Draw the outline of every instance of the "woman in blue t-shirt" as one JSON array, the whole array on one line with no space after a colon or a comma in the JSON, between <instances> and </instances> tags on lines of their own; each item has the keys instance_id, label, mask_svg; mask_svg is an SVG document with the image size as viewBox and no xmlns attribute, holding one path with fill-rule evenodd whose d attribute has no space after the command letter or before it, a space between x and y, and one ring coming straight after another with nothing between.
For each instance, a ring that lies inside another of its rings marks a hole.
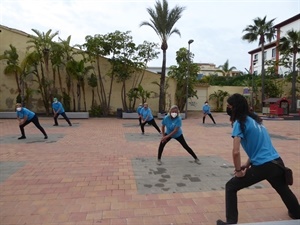
<instances>
[{"instance_id":1,"label":"woman in blue t-shirt","mask_svg":"<svg viewBox=\"0 0 300 225\"><path fill-rule=\"evenodd\" d=\"M199 163L199 160L196 155L186 142L182 133L182 129L181 128L182 124L182 120L180 116L178 106L174 105L170 108L170 109L168 114L163 118L162 125L162 132L163 136L160 143L158 150L158 160L157 164L159 165L163 164L161 162L161 158L165 145L173 138L177 140L190 155L194 158L196 163Z\"/></svg>"},{"instance_id":2,"label":"woman in blue t-shirt","mask_svg":"<svg viewBox=\"0 0 300 225\"><path fill-rule=\"evenodd\" d=\"M205 103L202 108L203 112L203 124L205 123L206 115L208 115L210 117L214 124L216 124L216 123L211 113L209 103L208 105L208 101L205 101Z\"/></svg>"},{"instance_id":3,"label":"woman in blue t-shirt","mask_svg":"<svg viewBox=\"0 0 300 225\"><path fill-rule=\"evenodd\" d=\"M44 139L47 139L48 137L45 131L41 125L40 126L39 120L36 114L33 112L24 107L22 107L22 104L18 103L17 102L16 107L17 118L19 122L19 126L22 136L17 139L26 139L24 128L27 125L32 122L44 135Z\"/></svg>"},{"instance_id":4,"label":"woman in blue t-shirt","mask_svg":"<svg viewBox=\"0 0 300 225\"><path fill-rule=\"evenodd\" d=\"M267 180L280 196L287 208L289 216L294 219L300 219L300 208L299 203L296 197L290 189L285 180L284 171L278 164L285 166L277 151L273 146L267 129L262 125L262 121L260 117L249 110L249 106L245 97L240 94L234 94L227 99L228 107L227 112L233 124L232 136L233 138L233 151L232 149L233 162L235 169L234 177L226 183L226 222L219 220L217 221L217 225L231 224L236 224L238 221L237 192L242 189L250 186L264 180ZM241 144L248 157L246 163L242 165L240 151L240 146Z\"/></svg>"},{"instance_id":5,"label":"woman in blue t-shirt","mask_svg":"<svg viewBox=\"0 0 300 225\"><path fill-rule=\"evenodd\" d=\"M144 103L144 107L140 110L141 123L140 127L141 127L142 134L144 134L144 128L147 123L152 125L158 132L159 133L161 134L161 130L160 129L157 125L153 116L152 113L151 109L149 108L147 103Z\"/></svg>"}]
</instances>

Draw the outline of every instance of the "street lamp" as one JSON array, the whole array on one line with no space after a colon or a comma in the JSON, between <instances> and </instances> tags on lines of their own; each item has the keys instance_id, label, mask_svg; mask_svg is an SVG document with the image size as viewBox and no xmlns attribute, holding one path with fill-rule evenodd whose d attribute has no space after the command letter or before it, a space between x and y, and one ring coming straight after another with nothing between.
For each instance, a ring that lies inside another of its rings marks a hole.
<instances>
[{"instance_id":1,"label":"street lamp","mask_svg":"<svg viewBox=\"0 0 300 225\"><path fill-rule=\"evenodd\" d=\"M194 42L193 38L192 40L191 38L188 42L188 66L186 84L186 101L185 114L185 118L187 118L188 102L188 83L190 72L190 44Z\"/></svg>"}]
</instances>

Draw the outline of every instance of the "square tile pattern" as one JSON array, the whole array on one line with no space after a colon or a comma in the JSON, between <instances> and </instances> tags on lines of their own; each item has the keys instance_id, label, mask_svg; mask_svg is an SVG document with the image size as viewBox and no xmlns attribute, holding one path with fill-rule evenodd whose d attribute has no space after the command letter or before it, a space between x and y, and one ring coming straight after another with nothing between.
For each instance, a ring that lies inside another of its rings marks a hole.
<instances>
[{"instance_id":1,"label":"square tile pattern","mask_svg":"<svg viewBox=\"0 0 300 225\"><path fill-rule=\"evenodd\" d=\"M146 158L146 157L132 159L132 163L137 187L139 194L178 193L189 192L210 191L223 190L227 181L232 177L234 168L231 164L219 157L213 156L203 156L199 158L200 162L199 164L195 163L192 157L162 157L162 165L156 165L157 159L153 157ZM265 187L260 183L258 183L248 188L255 188L259 189Z\"/></svg>"}]
</instances>

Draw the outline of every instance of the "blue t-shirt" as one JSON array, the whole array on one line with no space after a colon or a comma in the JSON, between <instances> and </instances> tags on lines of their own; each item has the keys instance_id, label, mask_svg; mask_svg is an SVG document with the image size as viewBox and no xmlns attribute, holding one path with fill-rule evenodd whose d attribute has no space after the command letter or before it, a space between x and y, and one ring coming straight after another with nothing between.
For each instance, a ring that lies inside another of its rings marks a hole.
<instances>
[{"instance_id":1,"label":"blue t-shirt","mask_svg":"<svg viewBox=\"0 0 300 225\"><path fill-rule=\"evenodd\" d=\"M35 113L31 111L24 107L22 107L21 111L16 111L17 115L17 117L21 118L19 119L24 119L25 116L27 116L27 120L25 121L28 121L32 119L35 115Z\"/></svg>"},{"instance_id":2,"label":"blue t-shirt","mask_svg":"<svg viewBox=\"0 0 300 225\"><path fill-rule=\"evenodd\" d=\"M243 134L241 131L240 124L237 120L233 123L232 137L241 137L241 144L250 159L251 163L254 165L261 165L272 160L276 159L280 157L278 153L273 146L268 132L266 128L262 124L258 124L255 120L248 116L245 122L245 130Z\"/></svg>"},{"instance_id":3,"label":"blue t-shirt","mask_svg":"<svg viewBox=\"0 0 300 225\"><path fill-rule=\"evenodd\" d=\"M211 114L210 110L210 106L208 105L203 105L202 109L203 111L203 113L207 114Z\"/></svg>"},{"instance_id":4,"label":"blue t-shirt","mask_svg":"<svg viewBox=\"0 0 300 225\"><path fill-rule=\"evenodd\" d=\"M145 120L147 117L148 116L147 122L148 121L149 121L153 119L153 117L151 109L149 107L147 108L143 107L140 112L140 116L141 115L143 120Z\"/></svg>"},{"instance_id":5,"label":"blue t-shirt","mask_svg":"<svg viewBox=\"0 0 300 225\"><path fill-rule=\"evenodd\" d=\"M52 107L56 113L58 110L59 108L60 110L58 113L60 114L64 112L65 112L63 105L58 101L59 102L54 102L52 103Z\"/></svg>"},{"instance_id":6,"label":"blue t-shirt","mask_svg":"<svg viewBox=\"0 0 300 225\"><path fill-rule=\"evenodd\" d=\"M173 133L172 138L176 138L182 135L182 130L181 128L182 124L182 120L180 116L175 117L177 118L172 118L169 114L165 116L162 121L162 125L164 125L167 129L166 128L166 133L167 135L171 133L176 127L179 127L178 131L174 134Z\"/></svg>"},{"instance_id":7,"label":"blue t-shirt","mask_svg":"<svg viewBox=\"0 0 300 225\"><path fill-rule=\"evenodd\" d=\"M144 107L142 106L138 106L137 111L138 115L140 115L141 109Z\"/></svg>"}]
</instances>

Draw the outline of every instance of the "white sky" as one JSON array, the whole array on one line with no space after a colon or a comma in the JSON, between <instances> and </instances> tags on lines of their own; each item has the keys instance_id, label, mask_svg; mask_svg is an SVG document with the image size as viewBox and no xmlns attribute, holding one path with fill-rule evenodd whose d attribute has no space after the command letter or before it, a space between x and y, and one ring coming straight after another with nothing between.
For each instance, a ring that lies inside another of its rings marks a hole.
<instances>
[{"instance_id":1,"label":"white sky","mask_svg":"<svg viewBox=\"0 0 300 225\"><path fill-rule=\"evenodd\" d=\"M183 47L188 48L188 40L193 39L194 43L189 46L191 51L195 56L194 63L213 63L217 66L222 65L229 59L229 67L233 66L242 71L249 68L250 58L249 51L258 47L258 42L252 44L242 40L243 30L248 25L253 24L253 18L267 16L268 21L275 18L274 25L294 16L300 12L300 0L183 0L179 1L173 0L168 0L170 9L177 5L186 7L181 19L177 23L175 27L181 31L181 38L176 34L172 35L168 42L169 47L167 51L167 66L176 65L176 51ZM30 34L34 34L30 29L36 29L42 32L47 32L50 28L54 32L59 31L59 37L65 39L71 34L71 45L83 44L86 35L105 34L118 30L122 32L130 31L135 43L140 44L145 40L161 44L160 40L152 28L145 26L139 26L142 21L149 21L149 16L145 8L154 8L155 0L0 0L0 24L9 27L21 30ZM162 52L158 59L150 62L147 66L162 66Z\"/></svg>"}]
</instances>

